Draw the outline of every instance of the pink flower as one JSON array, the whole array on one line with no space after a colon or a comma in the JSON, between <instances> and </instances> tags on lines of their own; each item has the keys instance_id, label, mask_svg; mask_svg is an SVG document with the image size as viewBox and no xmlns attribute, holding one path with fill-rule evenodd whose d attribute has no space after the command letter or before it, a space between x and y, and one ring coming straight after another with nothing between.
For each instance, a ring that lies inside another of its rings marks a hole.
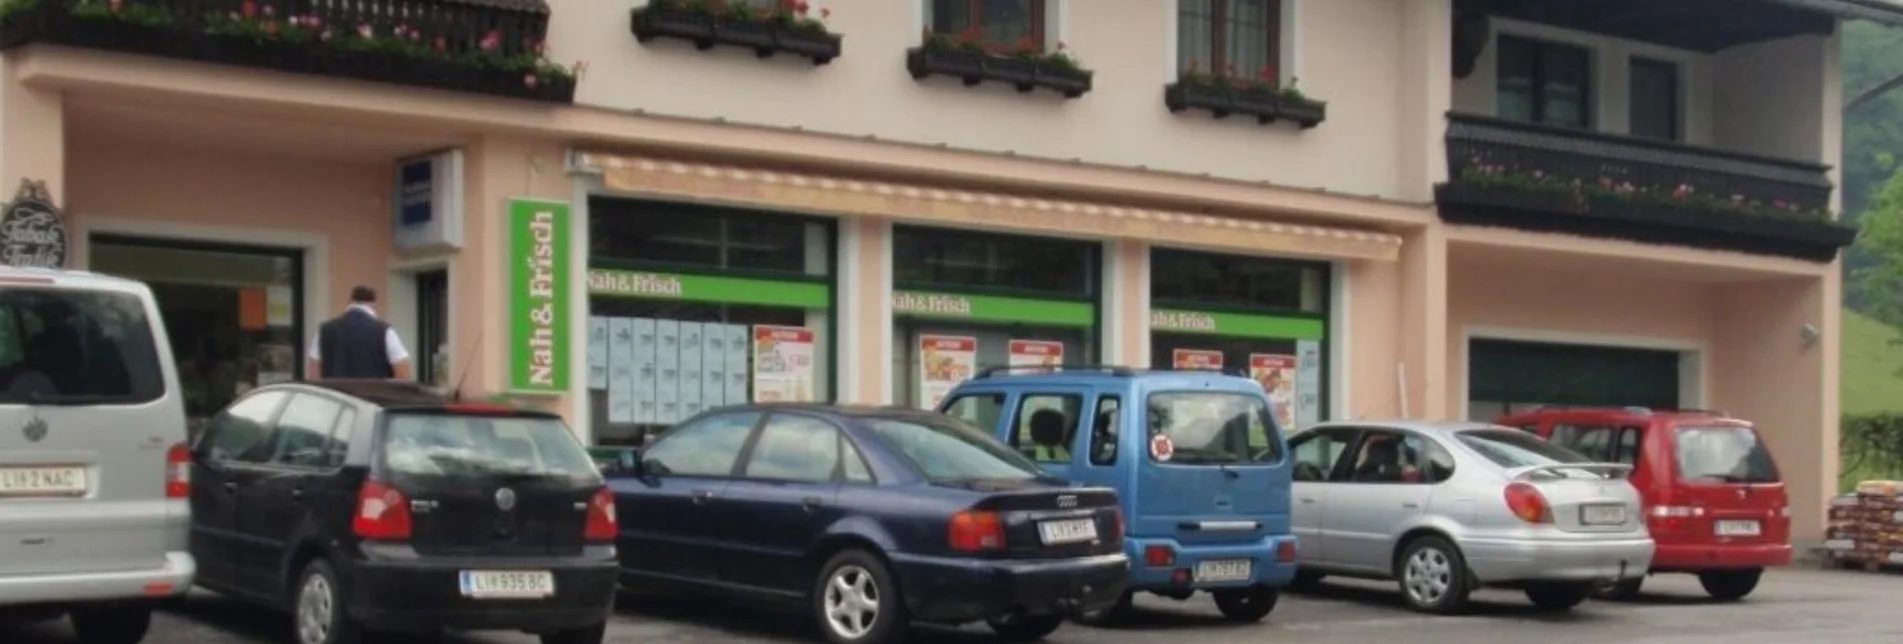
<instances>
[{"instance_id":1,"label":"pink flower","mask_svg":"<svg viewBox=\"0 0 1903 644\"><path fill-rule=\"evenodd\" d=\"M240 12L243 17L248 19L256 16L258 11L258 6L254 0L244 0L241 5Z\"/></svg>"},{"instance_id":2,"label":"pink flower","mask_svg":"<svg viewBox=\"0 0 1903 644\"><path fill-rule=\"evenodd\" d=\"M323 24L323 19L316 15L309 15L304 17L303 23L307 28L316 29L320 28Z\"/></svg>"},{"instance_id":3,"label":"pink flower","mask_svg":"<svg viewBox=\"0 0 1903 644\"><path fill-rule=\"evenodd\" d=\"M304 18L300 16L292 16L287 19L287 23L292 27L302 27L303 25Z\"/></svg>"},{"instance_id":4,"label":"pink flower","mask_svg":"<svg viewBox=\"0 0 1903 644\"><path fill-rule=\"evenodd\" d=\"M333 38L333 33L330 29L325 29L320 33L319 38L320 42L328 42Z\"/></svg>"},{"instance_id":5,"label":"pink flower","mask_svg":"<svg viewBox=\"0 0 1903 644\"><path fill-rule=\"evenodd\" d=\"M532 89L537 87L539 83L539 77L532 73L525 74L524 81L525 86Z\"/></svg>"},{"instance_id":6,"label":"pink flower","mask_svg":"<svg viewBox=\"0 0 1903 644\"><path fill-rule=\"evenodd\" d=\"M440 37L435 38L432 44L434 50L439 52L446 51L447 47L446 38L438 36Z\"/></svg>"},{"instance_id":7,"label":"pink flower","mask_svg":"<svg viewBox=\"0 0 1903 644\"><path fill-rule=\"evenodd\" d=\"M531 52L538 57L543 56L545 51L545 43L538 41L531 41L529 47Z\"/></svg>"},{"instance_id":8,"label":"pink flower","mask_svg":"<svg viewBox=\"0 0 1903 644\"><path fill-rule=\"evenodd\" d=\"M484 35L480 41L479 48L485 51L493 51L500 48L501 34L495 30L491 30Z\"/></svg>"},{"instance_id":9,"label":"pink flower","mask_svg":"<svg viewBox=\"0 0 1903 644\"><path fill-rule=\"evenodd\" d=\"M268 21L264 24L264 30L266 34L274 36L280 33L280 24L274 20Z\"/></svg>"},{"instance_id":10,"label":"pink flower","mask_svg":"<svg viewBox=\"0 0 1903 644\"><path fill-rule=\"evenodd\" d=\"M269 5L263 5L262 10L262 14L267 17L273 17L275 14L275 10L273 6Z\"/></svg>"},{"instance_id":11,"label":"pink flower","mask_svg":"<svg viewBox=\"0 0 1903 644\"><path fill-rule=\"evenodd\" d=\"M123 5L123 0L109 0L109 11L115 14L119 13Z\"/></svg>"},{"instance_id":12,"label":"pink flower","mask_svg":"<svg viewBox=\"0 0 1903 644\"><path fill-rule=\"evenodd\" d=\"M822 20L829 19L832 13L830 8L821 8L820 15Z\"/></svg>"},{"instance_id":13,"label":"pink flower","mask_svg":"<svg viewBox=\"0 0 1903 644\"><path fill-rule=\"evenodd\" d=\"M365 39L369 39L374 38L375 34L373 26L367 23L363 23L358 26L357 32L359 36Z\"/></svg>"}]
</instances>

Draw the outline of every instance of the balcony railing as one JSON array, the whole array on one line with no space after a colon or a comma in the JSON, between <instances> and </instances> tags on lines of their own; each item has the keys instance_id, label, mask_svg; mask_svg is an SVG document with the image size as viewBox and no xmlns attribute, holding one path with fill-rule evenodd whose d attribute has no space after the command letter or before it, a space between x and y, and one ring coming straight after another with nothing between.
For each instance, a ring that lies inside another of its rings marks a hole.
<instances>
[{"instance_id":1,"label":"balcony railing","mask_svg":"<svg viewBox=\"0 0 1903 644\"><path fill-rule=\"evenodd\" d=\"M440 89L558 102L572 102L577 70L554 64L542 55L550 11L543 0L0 0L0 50L44 43Z\"/></svg>"},{"instance_id":2,"label":"balcony railing","mask_svg":"<svg viewBox=\"0 0 1903 644\"><path fill-rule=\"evenodd\" d=\"M1607 134L1563 129L1470 115L1450 115L1447 142L1449 181L1436 191L1442 218L1452 223L1499 226L1787 256L1826 261L1854 239L1854 230L1836 223L1828 211L1832 188L1828 166Z\"/></svg>"}]
</instances>

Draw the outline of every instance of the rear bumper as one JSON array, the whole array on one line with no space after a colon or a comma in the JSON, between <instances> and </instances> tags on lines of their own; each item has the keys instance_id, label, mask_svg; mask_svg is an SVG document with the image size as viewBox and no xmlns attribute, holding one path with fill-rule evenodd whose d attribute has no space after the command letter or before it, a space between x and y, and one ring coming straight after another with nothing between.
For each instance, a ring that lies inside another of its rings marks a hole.
<instances>
[{"instance_id":1,"label":"rear bumper","mask_svg":"<svg viewBox=\"0 0 1903 644\"><path fill-rule=\"evenodd\" d=\"M1785 566L1791 563L1794 550L1790 544L1685 544L1659 543L1651 566L1652 570L1662 572L1693 572L1697 571Z\"/></svg>"},{"instance_id":2,"label":"rear bumper","mask_svg":"<svg viewBox=\"0 0 1903 644\"><path fill-rule=\"evenodd\" d=\"M1018 561L906 556L894 554L893 561L908 611L916 619L929 622L962 623L1016 613L1039 615L1103 609L1115 604L1123 593L1129 572L1129 562L1122 553L1075 559Z\"/></svg>"},{"instance_id":3,"label":"rear bumper","mask_svg":"<svg viewBox=\"0 0 1903 644\"><path fill-rule=\"evenodd\" d=\"M350 616L371 629L404 632L502 630L545 632L587 627L604 622L610 615L617 584L617 567L613 548L592 547L582 557L483 559L392 557L369 552L347 572L347 606ZM462 595L459 574L465 570L547 570L554 574L555 595L544 599L522 600L471 599Z\"/></svg>"},{"instance_id":4,"label":"rear bumper","mask_svg":"<svg viewBox=\"0 0 1903 644\"><path fill-rule=\"evenodd\" d=\"M1277 562L1275 553L1282 542L1296 542L1294 535L1264 537L1259 541L1219 544L1184 544L1174 539L1130 537L1126 539L1126 552L1132 561L1131 588L1138 590L1186 590L1239 588L1262 585L1280 587L1289 584L1298 568L1295 562ZM1251 576L1246 579L1210 582L1193 579L1198 563L1218 560L1250 560ZM1147 565L1144 553L1149 546L1163 546L1173 549L1175 556L1174 565L1157 567ZM1186 582L1177 581L1179 570L1191 578Z\"/></svg>"},{"instance_id":5,"label":"rear bumper","mask_svg":"<svg viewBox=\"0 0 1903 644\"><path fill-rule=\"evenodd\" d=\"M1471 539L1461 541L1462 553L1474 575L1485 584L1549 581L1606 581L1642 577L1650 569L1655 552L1655 543L1649 538L1621 538L1617 539Z\"/></svg>"},{"instance_id":6,"label":"rear bumper","mask_svg":"<svg viewBox=\"0 0 1903 644\"><path fill-rule=\"evenodd\" d=\"M0 605L55 604L105 602L124 600L159 599L184 595L191 588L197 567L194 558L188 552L170 552L165 555L163 564L149 569L11 576L0 576Z\"/></svg>"}]
</instances>

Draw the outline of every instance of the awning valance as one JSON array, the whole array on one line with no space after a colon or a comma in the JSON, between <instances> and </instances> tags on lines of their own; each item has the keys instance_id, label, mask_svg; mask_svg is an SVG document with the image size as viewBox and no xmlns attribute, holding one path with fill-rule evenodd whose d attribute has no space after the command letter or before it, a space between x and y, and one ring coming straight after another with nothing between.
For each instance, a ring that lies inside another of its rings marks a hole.
<instances>
[{"instance_id":1,"label":"awning valance","mask_svg":"<svg viewBox=\"0 0 1903 644\"><path fill-rule=\"evenodd\" d=\"M607 189L624 193L819 213L889 218L894 220L1021 232L1137 239L1155 243L1243 253L1286 255L1329 260L1395 260L1402 240L1387 233L1196 214L882 181L865 180L606 153L581 152L574 156L579 170L600 173Z\"/></svg>"}]
</instances>

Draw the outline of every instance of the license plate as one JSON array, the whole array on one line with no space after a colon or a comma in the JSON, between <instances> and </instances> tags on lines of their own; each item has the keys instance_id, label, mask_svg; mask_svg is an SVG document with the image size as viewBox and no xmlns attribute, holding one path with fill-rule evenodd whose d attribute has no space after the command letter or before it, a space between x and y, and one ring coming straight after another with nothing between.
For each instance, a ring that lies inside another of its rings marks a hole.
<instances>
[{"instance_id":1,"label":"license plate","mask_svg":"<svg viewBox=\"0 0 1903 644\"><path fill-rule=\"evenodd\" d=\"M552 573L547 571L462 571L460 577L461 592L464 596L479 599L537 599L552 596L555 590Z\"/></svg>"},{"instance_id":2,"label":"license plate","mask_svg":"<svg viewBox=\"0 0 1903 644\"><path fill-rule=\"evenodd\" d=\"M1252 578L1252 560L1244 559L1225 559L1204 561L1198 563L1195 570L1195 580L1202 582L1213 582L1244 581Z\"/></svg>"},{"instance_id":3,"label":"license plate","mask_svg":"<svg viewBox=\"0 0 1903 644\"><path fill-rule=\"evenodd\" d=\"M88 488L86 470L82 467L0 467L0 496L74 496L86 494Z\"/></svg>"},{"instance_id":4,"label":"license plate","mask_svg":"<svg viewBox=\"0 0 1903 644\"><path fill-rule=\"evenodd\" d=\"M1761 524L1754 520L1721 520L1715 523L1715 531L1718 536L1759 536L1761 532Z\"/></svg>"},{"instance_id":5,"label":"license plate","mask_svg":"<svg viewBox=\"0 0 1903 644\"><path fill-rule=\"evenodd\" d=\"M1044 544L1049 545L1094 541L1098 539L1098 535L1095 523L1092 519L1078 519L1074 520L1062 520L1046 521L1039 523L1040 536Z\"/></svg>"},{"instance_id":6,"label":"license plate","mask_svg":"<svg viewBox=\"0 0 1903 644\"><path fill-rule=\"evenodd\" d=\"M1617 525L1624 524L1627 520L1627 508L1622 505L1586 505L1581 507L1581 523L1587 525Z\"/></svg>"}]
</instances>

